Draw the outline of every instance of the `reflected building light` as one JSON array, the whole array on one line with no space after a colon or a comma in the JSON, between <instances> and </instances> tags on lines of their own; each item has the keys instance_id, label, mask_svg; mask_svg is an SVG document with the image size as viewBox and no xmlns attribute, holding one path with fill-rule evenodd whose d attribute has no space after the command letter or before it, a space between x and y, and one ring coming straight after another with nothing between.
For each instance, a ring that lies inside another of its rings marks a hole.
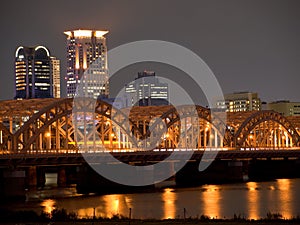
<instances>
[{"instance_id":1,"label":"reflected building light","mask_svg":"<svg viewBox=\"0 0 300 225\"><path fill-rule=\"evenodd\" d=\"M221 194L219 190L219 186L217 185L205 185L204 188L206 188L206 191L203 191L202 194L203 204L204 202L203 211L204 209L203 214L212 218L221 218L220 211L220 204Z\"/></svg>"},{"instance_id":2,"label":"reflected building light","mask_svg":"<svg viewBox=\"0 0 300 225\"><path fill-rule=\"evenodd\" d=\"M113 202L113 206L112 209L115 215L119 214L119 199L115 199Z\"/></svg>"},{"instance_id":3,"label":"reflected building light","mask_svg":"<svg viewBox=\"0 0 300 225\"><path fill-rule=\"evenodd\" d=\"M283 217L289 219L293 217L293 215L292 211L293 207L291 203L292 197L291 188L291 184L289 179L277 179L277 183L279 191L278 195L280 203L280 212L285 212L285 214L283 214Z\"/></svg>"},{"instance_id":4,"label":"reflected building light","mask_svg":"<svg viewBox=\"0 0 300 225\"><path fill-rule=\"evenodd\" d=\"M85 209L80 209L77 211L77 215L79 219L86 218L92 218L94 215L94 208L83 208ZM98 216L97 214L96 217Z\"/></svg>"},{"instance_id":5,"label":"reflected building light","mask_svg":"<svg viewBox=\"0 0 300 225\"><path fill-rule=\"evenodd\" d=\"M131 208L131 205L130 200L123 195L119 195L115 194L113 195L108 195L103 197L104 202L105 202L104 214L105 215L109 217L112 217L116 215L128 216L129 208Z\"/></svg>"},{"instance_id":6,"label":"reflected building light","mask_svg":"<svg viewBox=\"0 0 300 225\"><path fill-rule=\"evenodd\" d=\"M259 194L257 190L258 186L256 182L247 182L248 194L248 213L249 219L253 219L255 220L259 219L259 203L258 194Z\"/></svg>"},{"instance_id":7,"label":"reflected building light","mask_svg":"<svg viewBox=\"0 0 300 225\"><path fill-rule=\"evenodd\" d=\"M162 199L164 203L164 219L174 219L176 216L176 208L175 204L176 198L176 194L172 191L175 189L167 188L164 191L163 196L162 194Z\"/></svg>"},{"instance_id":8,"label":"reflected building light","mask_svg":"<svg viewBox=\"0 0 300 225\"><path fill-rule=\"evenodd\" d=\"M48 214L51 214L52 212L55 208L55 204L56 204L55 200L49 199L44 200L41 204L42 207L44 207L43 211Z\"/></svg>"}]
</instances>

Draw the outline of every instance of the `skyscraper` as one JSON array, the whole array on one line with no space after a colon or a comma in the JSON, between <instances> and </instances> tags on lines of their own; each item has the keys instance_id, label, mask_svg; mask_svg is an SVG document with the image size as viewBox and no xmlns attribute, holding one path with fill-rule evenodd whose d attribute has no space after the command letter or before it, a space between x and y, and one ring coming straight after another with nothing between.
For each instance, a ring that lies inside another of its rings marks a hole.
<instances>
[{"instance_id":1,"label":"skyscraper","mask_svg":"<svg viewBox=\"0 0 300 225\"><path fill-rule=\"evenodd\" d=\"M21 46L17 48L15 55L15 99L45 98L53 98L53 83L51 71L51 63L50 52L45 46L29 47Z\"/></svg>"},{"instance_id":2,"label":"skyscraper","mask_svg":"<svg viewBox=\"0 0 300 225\"><path fill-rule=\"evenodd\" d=\"M155 72L151 71L142 71L144 72L139 72L137 77L134 81L130 83L125 86L125 106L130 106L137 105L141 106L156 105L169 105L169 97L168 84L162 82L155 76Z\"/></svg>"},{"instance_id":3,"label":"skyscraper","mask_svg":"<svg viewBox=\"0 0 300 225\"><path fill-rule=\"evenodd\" d=\"M50 59L51 60L50 69L52 76L52 77L53 83L52 81L53 97L56 98L60 98L60 60L59 60L55 57L51 56Z\"/></svg>"},{"instance_id":4,"label":"skyscraper","mask_svg":"<svg viewBox=\"0 0 300 225\"><path fill-rule=\"evenodd\" d=\"M107 57L107 53L106 38L103 36L108 33L108 31L90 30L74 30L70 31L66 31L63 33L67 35L67 74L66 78L67 84L67 97L71 98L75 96L76 88L80 81L83 75L86 74L88 78L83 85L84 91L85 96L96 98L100 96L108 96L109 92L108 80Z\"/></svg>"}]
</instances>

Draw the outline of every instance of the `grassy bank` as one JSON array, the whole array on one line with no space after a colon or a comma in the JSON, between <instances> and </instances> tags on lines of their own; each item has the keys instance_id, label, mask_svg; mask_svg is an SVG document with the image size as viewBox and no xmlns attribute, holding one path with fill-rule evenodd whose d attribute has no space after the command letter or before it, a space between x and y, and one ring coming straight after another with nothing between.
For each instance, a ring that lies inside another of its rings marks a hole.
<instances>
[{"instance_id":1,"label":"grassy bank","mask_svg":"<svg viewBox=\"0 0 300 225\"><path fill-rule=\"evenodd\" d=\"M174 225L181 224L192 225L196 224L203 225L210 225L214 224L225 225L237 224L235 225L244 224L244 225L251 224L258 224L262 225L267 224L300 224L300 217L295 218L287 220L283 218L281 214L277 213L268 213L265 218L258 220L252 220L246 219L236 215L231 219L211 219L207 216L203 215L198 218L174 219L159 220L149 219L143 220L135 219L131 219L118 215L116 215L111 218L92 218L82 219L78 218L75 213L69 213L64 209L58 209L54 210L51 214L42 213L39 215L33 211L13 211L4 209L0 209L0 224L6 224L13 225L11 224L26 225L37 225L35 224L44 225L55 225L67 225L65 224L90 225L136 225Z\"/></svg>"},{"instance_id":2,"label":"grassy bank","mask_svg":"<svg viewBox=\"0 0 300 225\"><path fill-rule=\"evenodd\" d=\"M215 225L213 224L220 225L251 225L255 224L264 225L281 225L296 224L300 224L299 222L291 221L218 221L220 220L212 221L205 221L207 222L199 221L191 221L175 220L177 221L169 220L156 221L142 220L134 220L129 223L129 221L115 221L109 220L111 221L77 221L55 222L51 222L49 223L45 222L41 223L33 222L20 222L22 223L5 222L0 224L11 225L65 225L69 225L67 224L76 225L183 225Z\"/></svg>"}]
</instances>

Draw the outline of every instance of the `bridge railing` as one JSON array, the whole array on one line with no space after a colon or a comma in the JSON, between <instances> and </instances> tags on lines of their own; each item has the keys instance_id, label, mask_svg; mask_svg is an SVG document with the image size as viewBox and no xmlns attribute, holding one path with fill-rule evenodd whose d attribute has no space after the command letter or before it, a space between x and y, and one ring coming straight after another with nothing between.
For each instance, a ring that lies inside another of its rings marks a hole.
<instances>
[{"instance_id":1,"label":"bridge railing","mask_svg":"<svg viewBox=\"0 0 300 225\"><path fill-rule=\"evenodd\" d=\"M251 147L243 148L245 147L237 148L229 148L225 147L223 148L201 148L197 149L185 148L176 148L172 149L160 148L154 149L150 151L142 151L138 149L110 149L106 150L100 149L90 149L86 150L78 149L61 149L57 150L53 149L43 150L34 150L18 151L0 150L0 156L15 155L48 155L71 154L75 154L102 153L120 153L143 152L171 152L198 151L265 151L288 150L300 150L300 147L271 147L273 148L268 147L262 148L264 147L257 148Z\"/></svg>"}]
</instances>

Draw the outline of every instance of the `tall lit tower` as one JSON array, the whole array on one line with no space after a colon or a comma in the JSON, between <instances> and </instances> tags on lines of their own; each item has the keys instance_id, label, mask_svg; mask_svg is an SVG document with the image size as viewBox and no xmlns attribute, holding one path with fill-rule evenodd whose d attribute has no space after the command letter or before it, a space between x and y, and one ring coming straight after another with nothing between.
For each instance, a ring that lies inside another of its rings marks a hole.
<instances>
[{"instance_id":1,"label":"tall lit tower","mask_svg":"<svg viewBox=\"0 0 300 225\"><path fill-rule=\"evenodd\" d=\"M90 97L97 98L100 96L108 96L109 92L108 80L107 53L106 38L103 36L108 33L108 31L92 30L74 30L70 31L65 31L64 34L67 35L67 73L66 77L67 85L67 97L71 98L75 96L76 88L82 78L83 74L89 74L89 81L84 85L85 89L85 93Z\"/></svg>"}]
</instances>

